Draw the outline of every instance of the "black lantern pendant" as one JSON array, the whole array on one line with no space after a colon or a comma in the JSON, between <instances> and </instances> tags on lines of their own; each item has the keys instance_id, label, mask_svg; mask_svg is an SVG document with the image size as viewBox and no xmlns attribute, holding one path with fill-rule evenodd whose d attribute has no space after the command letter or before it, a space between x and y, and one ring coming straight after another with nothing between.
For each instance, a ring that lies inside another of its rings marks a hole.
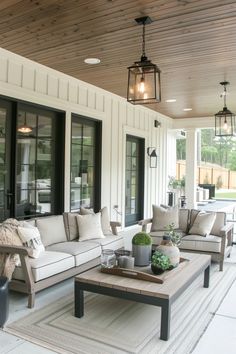
<instances>
[{"instance_id":1,"label":"black lantern pendant","mask_svg":"<svg viewBox=\"0 0 236 354\"><path fill-rule=\"evenodd\" d=\"M230 83L225 81L220 83L223 87L224 85L224 94L223 92L224 98L224 105L223 110L222 110L215 114L215 136L220 136L218 137L227 136L234 136L235 134L235 114L233 113L229 110L228 109L226 105L226 96L227 92L226 91L226 86Z\"/></svg>"},{"instance_id":2,"label":"black lantern pendant","mask_svg":"<svg viewBox=\"0 0 236 354\"><path fill-rule=\"evenodd\" d=\"M149 16L139 18L135 19L136 22L143 25L143 32L142 55L140 61L135 62L132 66L128 67L128 82L127 97L127 101L136 104L145 104L156 103L161 101L161 93L160 74L161 72L159 68L148 59L145 53L145 25L153 22Z\"/></svg>"}]
</instances>

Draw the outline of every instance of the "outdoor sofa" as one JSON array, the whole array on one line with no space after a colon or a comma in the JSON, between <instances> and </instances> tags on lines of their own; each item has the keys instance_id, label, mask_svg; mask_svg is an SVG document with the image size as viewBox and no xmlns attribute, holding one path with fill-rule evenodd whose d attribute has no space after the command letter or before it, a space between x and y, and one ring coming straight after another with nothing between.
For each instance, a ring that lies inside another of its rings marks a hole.
<instances>
[{"instance_id":1,"label":"outdoor sofa","mask_svg":"<svg viewBox=\"0 0 236 354\"><path fill-rule=\"evenodd\" d=\"M85 240L80 242L80 237L77 220L78 213L65 213L62 215L57 215L45 217L41 217L28 221L29 225L36 226L40 234L42 243L44 247L44 251L39 254L38 258L31 258L32 248L21 246L0 245L0 254L19 254L20 258L20 264L16 266L10 283L10 289L27 294L28 294L28 308L34 307L35 298L35 294L39 291L98 265L100 262L100 258L102 249L111 249L115 250L123 248L124 244L122 234L118 235L117 228L121 224L117 222L109 222L107 219L107 210L105 213L106 217L102 221L102 229L104 236L99 235L99 229L97 238L94 238L94 229L92 239L87 235Z\"/></svg>"},{"instance_id":2,"label":"outdoor sofa","mask_svg":"<svg viewBox=\"0 0 236 354\"><path fill-rule=\"evenodd\" d=\"M156 246L160 244L163 236L166 231L166 227L173 222L176 224L176 231L181 234L181 242L179 246L181 251L190 252L203 253L210 254L213 261L219 262L219 270L222 271L224 259L229 256L232 248L233 236L233 224L226 221L226 212L200 212L199 210L189 209L167 208L161 205L160 207L153 205L153 218L142 220L138 224L142 226L142 231L146 232L148 231L147 227L150 226L150 234L152 238L153 245ZM208 233L206 230L210 223L211 222L206 220L211 214L214 218L214 219ZM201 223L201 218L202 220L202 226Z\"/></svg>"}]
</instances>

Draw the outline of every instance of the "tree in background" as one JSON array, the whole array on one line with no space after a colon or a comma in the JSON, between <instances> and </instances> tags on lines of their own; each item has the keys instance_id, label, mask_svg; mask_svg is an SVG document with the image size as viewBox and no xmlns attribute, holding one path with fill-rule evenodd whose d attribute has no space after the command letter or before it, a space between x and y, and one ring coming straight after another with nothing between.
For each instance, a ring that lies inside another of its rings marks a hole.
<instances>
[{"instance_id":1,"label":"tree in background","mask_svg":"<svg viewBox=\"0 0 236 354\"><path fill-rule=\"evenodd\" d=\"M217 164L228 169L236 171L236 137L215 137L214 129L201 129L201 161ZM177 139L177 146L176 144L177 152L177 160L186 160L186 143L185 139Z\"/></svg>"}]
</instances>

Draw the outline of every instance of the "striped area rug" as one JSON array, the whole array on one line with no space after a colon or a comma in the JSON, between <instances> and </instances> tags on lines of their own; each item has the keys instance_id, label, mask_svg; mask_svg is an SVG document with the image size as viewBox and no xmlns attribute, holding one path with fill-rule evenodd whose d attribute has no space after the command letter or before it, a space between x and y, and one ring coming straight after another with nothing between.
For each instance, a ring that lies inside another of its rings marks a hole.
<instances>
[{"instance_id":1,"label":"striped area rug","mask_svg":"<svg viewBox=\"0 0 236 354\"><path fill-rule=\"evenodd\" d=\"M187 354L191 352L213 317L222 300L236 278L236 264L226 264L223 272L218 272L218 266L212 267L211 272L210 289L203 288L203 276L197 278L172 306L172 313L170 333L170 339L166 341L159 340L160 328L160 308L152 306L106 296L87 293L85 297L85 314L82 320L74 317L73 295L61 299L7 326L5 331L16 335L29 341L60 353L93 354L114 354L129 353L152 354Z\"/></svg>"}]
</instances>

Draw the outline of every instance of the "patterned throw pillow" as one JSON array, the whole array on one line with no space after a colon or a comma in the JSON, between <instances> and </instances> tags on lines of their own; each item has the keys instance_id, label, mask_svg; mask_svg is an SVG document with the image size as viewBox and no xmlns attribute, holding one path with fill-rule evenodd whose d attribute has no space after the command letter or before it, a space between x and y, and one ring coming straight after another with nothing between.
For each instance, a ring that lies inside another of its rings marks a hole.
<instances>
[{"instance_id":1,"label":"patterned throw pillow","mask_svg":"<svg viewBox=\"0 0 236 354\"><path fill-rule=\"evenodd\" d=\"M30 225L26 227L23 227L19 226L17 230L20 238L24 246L31 248L31 253L28 255L33 258L38 258L41 252L45 251L44 245L42 243L40 235L38 228Z\"/></svg>"}]
</instances>

